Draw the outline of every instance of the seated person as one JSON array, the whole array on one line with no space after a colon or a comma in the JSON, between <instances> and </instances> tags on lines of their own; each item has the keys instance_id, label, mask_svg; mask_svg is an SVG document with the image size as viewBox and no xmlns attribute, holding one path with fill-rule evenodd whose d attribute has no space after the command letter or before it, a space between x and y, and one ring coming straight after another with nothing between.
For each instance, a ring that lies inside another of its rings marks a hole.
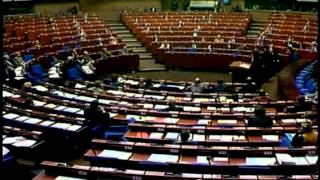
<instances>
[{"instance_id":1,"label":"seated person","mask_svg":"<svg viewBox=\"0 0 320 180\"><path fill-rule=\"evenodd\" d=\"M309 104L305 101L305 97L303 96L299 96L297 99L297 104L294 105L294 111L296 112L307 111L311 109L310 104Z\"/></svg>"},{"instance_id":2,"label":"seated person","mask_svg":"<svg viewBox=\"0 0 320 180\"><path fill-rule=\"evenodd\" d=\"M93 61L89 55L90 54L86 51L84 51L83 54L82 60L80 60L81 65L85 65L91 62L93 62Z\"/></svg>"},{"instance_id":3,"label":"seated person","mask_svg":"<svg viewBox=\"0 0 320 180\"><path fill-rule=\"evenodd\" d=\"M23 65L25 64L22 57L21 56L20 52L18 51L13 55L15 55L14 58L10 59L11 64L13 64L15 70L17 67L25 66Z\"/></svg>"},{"instance_id":4,"label":"seated person","mask_svg":"<svg viewBox=\"0 0 320 180\"><path fill-rule=\"evenodd\" d=\"M218 84L213 87L213 92L217 93L226 92L227 88L225 87L224 82L223 80L218 80L217 83Z\"/></svg>"},{"instance_id":5,"label":"seated person","mask_svg":"<svg viewBox=\"0 0 320 180\"><path fill-rule=\"evenodd\" d=\"M153 88L153 86L152 79L149 79L149 78L145 80L145 83L144 88L149 89Z\"/></svg>"},{"instance_id":6,"label":"seated person","mask_svg":"<svg viewBox=\"0 0 320 180\"><path fill-rule=\"evenodd\" d=\"M93 92L96 93L103 93L104 92L103 83L101 81L97 80L96 80L93 85L90 85L92 86L88 88L88 90Z\"/></svg>"},{"instance_id":7,"label":"seated person","mask_svg":"<svg viewBox=\"0 0 320 180\"><path fill-rule=\"evenodd\" d=\"M249 117L248 122L248 126L251 127L260 127L265 128L272 127L272 125L273 123L271 118L267 116L266 117L266 112L264 108L264 107L259 105L259 106L256 107L254 113L255 115L251 117Z\"/></svg>"},{"instance_id":8,"label":"seated person","mask_svg":"<svg viewBox=\"0 0 320 180\"><path fill-rule=\"evenodd\" d=\"M176 103L172 100L168 102L168 108L162 109L162 111L183 111L183 107L179 106L176 106Z\"/></svg>"},{"instance_id":9,"label":"seated person","mask_svg":"<svg viewBox=\"0 0 320 180\"><path fill-rule=\"evenodd\" d=\"M262 89L260 89L259 94L256 98L255 96L255 100L259 101L260 102L265 102L270 100L270 98L269 98L267 93Z\"/></svg>"},{"instance_id":10,"label":"seated person","mask_svg":"<svg viewBox=\"0 0 320 180\"><path fill-rule=\"evenodd\" d=\"M91 129L92 131L91 133L95 133L93 131L95 131L99 134L99 133L103 133L106 128L110 126L110 122L109 120L110 116L109 113L105 112L105 110L100 106L99 105L98 100L96 100L91 102L90 106L85 107L84 112L85 122L89 127L90 131Z\"/></svg>"},{"instance_id":11,"label":"seated person","mask_svg":"<svg viewBox=\"0 0 320 180\"><path fill-rule=\"evenodd\" d=\"M175 144L179 144L190 145L194 145L198 143L189 140L190 138L190 134L189 130L182 130L180 134L180 141L176 141Z\"/></svg>"},{"instance_id":12,"label":"seated person","mask_svg":"<svg viewBox=\"0 0 320 180\"><path fill-rule=\"evenodd\" d=\"M316 146L317 144L318 139L318 135L316 131L312 128L312 123L311 121L307 121L302 127L302 129L298 130L298 131L294 137L293 138L291 143L293 147L311 146Z\"/></svg>"},{"instance_id":13,"label":"seated person","mask_svg":"<svg viewBox=\"0 0 320 180\"><path fill-rule=\"evenodd\" d=\"M200 78L196 78L194 81L194 83L190 84L192 85L188 87L187 90L189 90L194 93L199 93L203 92L204 88L205 88L203 84L200 83Z\"/></svg>"}]
</instances>

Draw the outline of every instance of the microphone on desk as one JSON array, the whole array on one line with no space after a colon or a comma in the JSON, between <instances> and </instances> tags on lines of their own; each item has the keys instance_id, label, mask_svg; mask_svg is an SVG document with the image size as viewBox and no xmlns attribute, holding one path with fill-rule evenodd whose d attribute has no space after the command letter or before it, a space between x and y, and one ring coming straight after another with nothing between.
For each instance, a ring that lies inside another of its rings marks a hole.
<instances>
[{"instance_id":1,"label":"microphone on desk","mask_svg":"<svg viewBox=\"0 0 320 180\"><path fill-rule=\"evenodd\" d=\"M207 160L210 166L212 166L211 161L212 157L208 156L207 155Z\"/></svg>"}]
</instances>

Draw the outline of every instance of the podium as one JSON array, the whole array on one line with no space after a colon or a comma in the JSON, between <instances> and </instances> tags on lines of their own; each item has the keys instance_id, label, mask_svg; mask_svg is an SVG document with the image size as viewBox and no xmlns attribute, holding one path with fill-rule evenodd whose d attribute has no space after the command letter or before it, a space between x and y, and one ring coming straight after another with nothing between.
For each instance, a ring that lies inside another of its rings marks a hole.
<instances>
[{"instance_id":1,"label":"podium","mask_svg":"<svg viewBox=\"0 0 320 180\"><path fill-rule=\"evenodd\" d=\"M251 67L251 63L244 62L240 61L233 61L229 66L229 68L232 74L232 82L245 82L247 77L250 75L249 72L249 71Z\"/></svg>"}]
</instances>

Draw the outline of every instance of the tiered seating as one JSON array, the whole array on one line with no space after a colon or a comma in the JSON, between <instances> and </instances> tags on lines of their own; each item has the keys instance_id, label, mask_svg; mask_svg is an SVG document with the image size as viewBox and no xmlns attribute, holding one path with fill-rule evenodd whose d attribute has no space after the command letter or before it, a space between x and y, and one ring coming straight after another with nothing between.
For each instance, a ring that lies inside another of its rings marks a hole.
<instances>
[{"instance_id":1,"label":"tiered seating","mask_svg":"<svg viewBox=\"0 0 320 180\"><path fill-rule=\"evenodd\" d=\"M301 95L309 95L315 93L315 92L317 88L317 83L315 79L313 78L313 74L316 68L316 63L318 63L318 61L314 61L310 63L301 70L298 73L295 79L295 83L296 87Z\"/></svg>"},{"instance_id":2,"label":"tiered seating","mask_svg":"<svg viewBox=\"0 0 320 180\"><path fill-rule=\"evenodd\" d=\"M235 36L236 42L245 40L243 36L251 21L251 15L246 13L240 13L236 14L230 13L214 13L214 14L199 12L181 13L171 12L169 13L140 13L122 14L122 20L125 24L137 37L141 41L156 54L160 57L160 62L164 62L169 67L181 67L190 68L191 66L194 68L210 68L214 67L219 68L227 68L232 61L233 53L228 52L227 43L218 44L213 42L217 35L221 35L226 42ZM191 59L197 58L197 60L193 61L183 55L189 55L188 50L192 46L190 40L194 40L198 47L196 48L206 48L210 44L214 48L221 48L219 52L225 52L225 56L221 57L215 51L212 53L200 49L195 52L191 53L193 57ZM158 49L165 40L171 45L171 51L162 51ZM249 57L242 50L238 49L237 52L243 61L249 61ZM180 63L175 60L178 60L182 55L185 63ZM223 58L225 63L220 64L219 59ZM157 35L158 40L155 41L154 36ZM234 47L234 42L230 44ZM193 34L197 31L196 35ZM213 61L212 59L218 59Z\"/></svg>"}]
</instances>

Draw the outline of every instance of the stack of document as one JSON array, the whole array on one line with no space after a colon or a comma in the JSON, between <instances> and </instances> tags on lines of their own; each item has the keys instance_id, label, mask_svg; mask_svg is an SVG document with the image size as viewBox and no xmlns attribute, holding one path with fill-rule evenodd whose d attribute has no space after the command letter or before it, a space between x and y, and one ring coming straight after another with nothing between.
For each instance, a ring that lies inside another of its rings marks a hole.
<instances>
[{"instance_id":1,"label":"stack of document","mask_svg":"<svg viewBox=\"0 0 320 180\"><path fill-rule=\"evenodd\" d=\"M20 141L13 144L11 145L18 147L30 147L36 143L36 141L34 140L25 139L25 140Z\"/></svg>"},{"instance_id":2,"label":"stack of document","mask_svg":"<svg viewBox=\"0 0 320 180\"><path fill-rule=\"evenodd\" d=\"M207 159L207 156L197 156L197 158L196 162L199 163L204 164L208 164L209 163Z\"/></svg>"},{"instance_id":3,"label":"stack of document","mask_svg":"<svg viewBox=\"0 0 320 180\"><path fill-rule=\"evenodd\" d=\"M152 132L151 134L150 132L149 138L152 139L162 139L163 133L161 132Z\"/></svg>"},{"instance_id":4,"label":"stack of document","mask_svg":"<svg viewBox=\"0 0 320 180\"><path fill-rule=\"evenodd\" d=\"M175 124L180 120L177 118L164 118L163 121L168 124Z\"/></svg>"},{"instance_id":5,"label":"stack of document","mask_svg":"<svg viewBox=\"0 0 320 180\"><path fill-rule=\"evenodd\" d=\"M292 159L292 156L286 153L276 153L275 155L277 159L278 163L278 164L283 165L287 164L291 164L295 165L295 164Z\"/></svg>"},{"instance_id":6,"label":"stack of document","mask_svg":"<svg viewBox=\"0 0 320 180\"><path fill-rule=\"evenodd\" d=\"M132 154L132 152L121 151L115 150L104 150L98 155L99 157L114 158L124 160L128 160L129 158Z\"/></svg>"},{"instance_id":7,"label":"stack of document","mask_svg":"<svg viewBox=\"0 0 320 180\"><path fill-rule=\"evenodd\" d=\"M3 139L3 144L13 144L17 142L25 140L26 139L22 136L15 136L13 137L7 137Z\"/></svg>"},{"instance_id":8,"label":"stack of document","mask_svg":"<svg viewBox=\"0 0 320 180\"><path fill-rule=\"evenodd\" d=\"M176 163L178 161L178 157L180 156L176 155L162 154L151 154L148 160L148 161L159 162L165 163L170 162Z\"/></svg>"},{"instance_id":9,"label":"stack of document","mask_svg":"<svg viewBox=\"0 0 320 180\"><path fill-rule=\"evenodd\" d=\"M192 141L205 141L205 135L203 134L193 134L192 137Z\"/></svg>"},{"instance_id":10,"label":"stack of document","mask_svg":"<svg viewBox=\"0 0 320 180\"><path fill-rule=\"evenodd\" d=\"M253 166L263 166L274 165L276 162L276 158L272 157L247 157L246 160L246 165Z\"/></svg>"},{"instance_id":11,"label":"stack of document","mask_svg":"<svg viewBox=\"0 0 320 180\"><path fill-rule=\"evenodd\" d=\"M268 141L279 141L279 136L277 135L262 135L262 139Z\"/></svg>"},{"instance_id":12,"label":"stack of document","mask_svg":"<svg viewBox=\"0 0 320 180\"><path fill-rule=\"evenodd\" d=\"M179 133L175 132L167 132L167 133L164 139L167 139L174 140L178 139Z\"/></svg>"}]
</instances>

